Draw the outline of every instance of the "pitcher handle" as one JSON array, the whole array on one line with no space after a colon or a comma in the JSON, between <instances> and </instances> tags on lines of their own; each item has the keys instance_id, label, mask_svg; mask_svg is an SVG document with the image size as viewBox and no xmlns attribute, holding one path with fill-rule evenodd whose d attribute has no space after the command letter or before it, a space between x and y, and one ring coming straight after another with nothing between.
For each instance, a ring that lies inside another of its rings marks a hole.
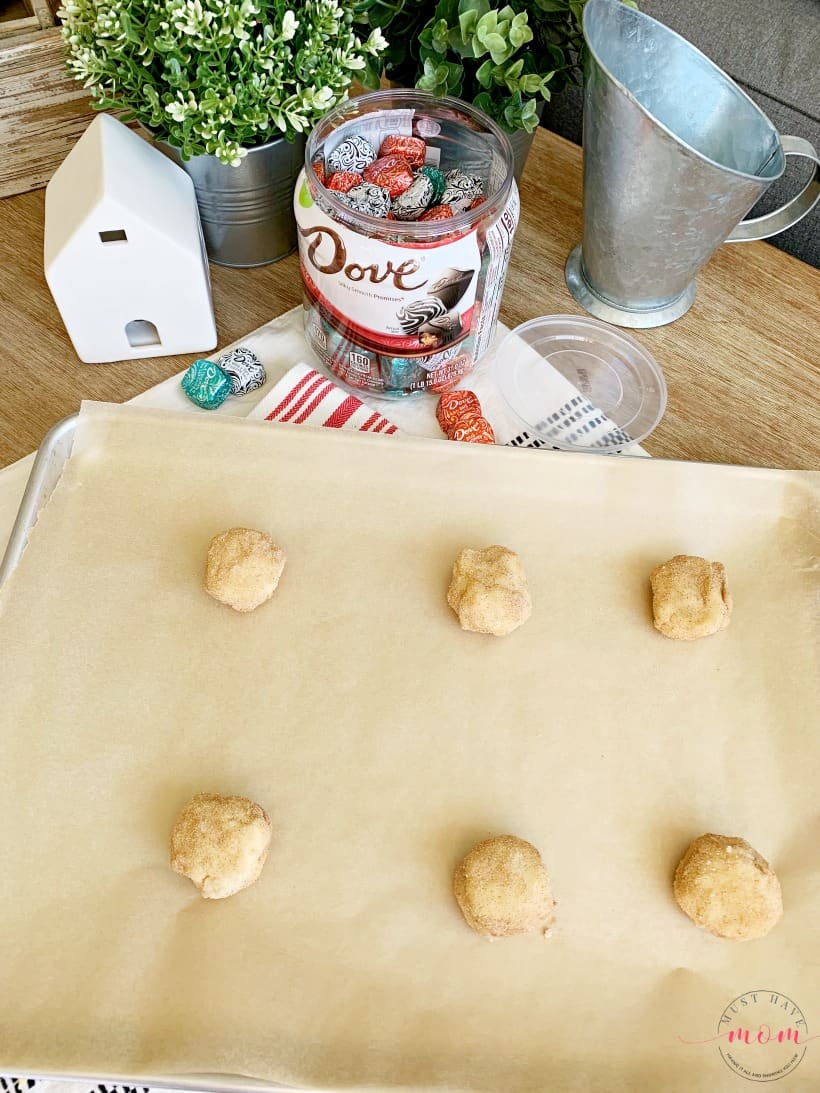
<instances>
[{"instance_id":1,"label":"pitcher handle","mask_svg":"<svg viewBox=\"0 0 820 1093\"><path fill-rule=\"evenodd\" d=\"M813 161L815 165L814 173L801 191L784 205L770 213L754 218L741 221L728 237L725 242L740 242L766 239L793 226L811 211L820 198L820 160L817 152L809 141L797 136L781 135L780 142L785 156L803 156Z\"/></svg>"}]
</instances>

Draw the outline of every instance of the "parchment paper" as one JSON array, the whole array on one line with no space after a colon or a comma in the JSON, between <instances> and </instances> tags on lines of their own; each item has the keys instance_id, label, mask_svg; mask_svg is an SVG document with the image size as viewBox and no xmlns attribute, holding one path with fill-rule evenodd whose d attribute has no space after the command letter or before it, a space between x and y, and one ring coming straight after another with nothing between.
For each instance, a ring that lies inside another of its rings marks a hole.
<instances>
[{"instance_id":1,"label":"parchment paper","mask_svg":"<svg viewBox=\"0 0 820 1093\"><path fill-rule=\"evenodd\" d=\"M0 1069L10 1072L129 1075L240 1074L296 1085L489 1091L746 1089L712 1044L682 1044L715 1036L723 1008L745 991L779 991L801 1007L810 1035L820 1033L818 717L818 475L531 452L333 433L93 405L85 407L70 465L0 603L1 736ZM786 916L765 940L743 944L721 941L693 927L671 899L671 875L688 841L706 831L743 835L775 866L783 886ZM258 884L231 900L208 903L167 866L167 836L174 817L191 793L203 790L247 794L269 809L275 830L270 857ZM519 834L541 848L559 904L554 934L489 943L468 930L451 896L451 870L476 839L499 831ZM457 550L493 543L515 548L524 560L536 605L530 622L505 640L463 633L444 599ZM724 561L736 607L729 630L697 643L671 643L651 628L647 573L677 551ZM269 529L289 552L275 599L250 616L236 615L203 594L204 552L211 535L235 524ZM808 1043L804 1059L778 1088L816 1090L820 1081L820 1044Z\"/></svg>"}]
</instances>

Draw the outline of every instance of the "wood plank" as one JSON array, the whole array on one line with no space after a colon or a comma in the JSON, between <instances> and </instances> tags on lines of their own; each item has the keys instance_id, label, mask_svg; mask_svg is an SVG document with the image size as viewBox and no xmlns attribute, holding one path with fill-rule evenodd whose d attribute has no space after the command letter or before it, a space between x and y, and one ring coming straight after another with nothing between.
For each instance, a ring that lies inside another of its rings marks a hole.
<instances>
[{"instance_id":1,"label":"wood plank","mask_svg":"<svg viewBox=\"0 0 820 1093\"><path fill-rule=\"evenodd\" d=\"M36 40L0 50L0 169L0 198L44 186L93 117L89 92L72 78L65 67L63 42L58 28L39 32Z\"/></svg>"},{"instance_id":2,"label":"wood plank","mask_svg":"<svg viewBox=\"0 0 820 1093\"><path fill-rule=\"evenodd\" d=\"M28 0L28 4L37 18L41 28L45 29L54 26L56 22L55 14L58 4L53 4L48 0Z\"/></svg>"},{"instance_id":3,"label":"wood plank","mask_svg":"<svg viewBox=\"0 0 820 1093\"><path fill-rule=\"evenodd\" d=\"M0 64L2 64L2 59L10 49L19 47L24 44L37 43L42 43L44 39L43 35L49 33L38 26L34 29L17 34L7 41L0 40ZM0 84L0 88L5 94L5 90Z\"/></svg>"},{"instance_id":4,"label":"wood plank","mask_svg":"<svg viewBox=\"0 0 820 1093\"><path fill-rule=\"evenodd\" d=\"M763 242L722 247L699 277L697 302L686 316L664 328L634 334L657 359L666 377L670 395L666 415L645 446L655 456L719 462L820 469L820 272ZM0 467L34 449L52 424L77 409L81 398L124 401L190 364L192 355L101 365L83 365L77 360L44 280L42 269L43 191L0 201L0 327L3 331L4 380L0 405ZM581 149L542 129L537 133L522 184L522 213L500 314L510 326L543 314L582 313L565 288L563 270L568 253L581 237ZM212 265L211 272L220 346L225 346L302 300L298 261L294 256L271 266L239 271Z\"/></svg>"},{"instance_id":5,"label":"wood plank","mask_svg":"<svg viewBox=\"0 0 820 1093\"><path fill-rule=\"evenodd\" d=\"M36 16L26 16L21 18L4 20L0 21L0 43L7 39L13 39L16 35L29 33L34 30L42 30L39 20Z\"/></svg>"}]
</instances>

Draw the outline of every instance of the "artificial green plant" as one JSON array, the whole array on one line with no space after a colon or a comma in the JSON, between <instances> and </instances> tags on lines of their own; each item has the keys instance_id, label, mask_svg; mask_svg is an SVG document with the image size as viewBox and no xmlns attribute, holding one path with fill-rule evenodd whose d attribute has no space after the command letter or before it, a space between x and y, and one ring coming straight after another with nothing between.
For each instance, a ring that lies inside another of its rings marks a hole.
<instances>
[{"instance_id":1,"label":"artificial green plant","mask_svg":"<svg viewBox=\"0 0 820 1093\"><path fill-rule=\"evenodd\" d=\"M584 0L379 0L353 0L354 17L361 25L382 31L389 44L382 58L369 58L364 78L367 87L377 87L383 66L387 77L395 83L472 101L508 131L533 131L538 123L538 107L571 82L579 82L583 41L581 22Z\"/></svg>"},{"instance_id":2,"label":"artificial green plant","mask_svg":"<svg viewBox=\"0 0 820 1093\"><path fill-rule=\"evenodd\" d=\"M290 140L310 130L314 123L346 95L352 80L370 65L378 68L385 41L375 25L358 35L349 3L344 0L303 0L289 4L284 0L64 0L60 14L69 70L90 89L95 107L124 110L124 120L139 120L158 138L178 147L185 159L198 154L213 154L225 163L237 165L249 148L281 135Z\"/></svg>"}]
</instances>

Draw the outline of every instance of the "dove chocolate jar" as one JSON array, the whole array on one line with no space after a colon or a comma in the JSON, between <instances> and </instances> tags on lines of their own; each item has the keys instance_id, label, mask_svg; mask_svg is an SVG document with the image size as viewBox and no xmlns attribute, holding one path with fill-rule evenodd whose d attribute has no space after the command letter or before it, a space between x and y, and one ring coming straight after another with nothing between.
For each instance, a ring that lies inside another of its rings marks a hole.
<instances>
[{"instance_id":1,"label":"dove chocolate jar","mask_svg":"<svg viewBox=\"0 0 820 1093\"><path fill-rule=\"evenodd\" d=\"M510 140L489 117L466 103L413 90L396 89L366 94L338 105L315 126L306 145L305 167L296 184L294 203L304 295L305 333L309 344L326 367L347 386L375 395L394 397L447 389L468 373L492 343L519 207Z\"/></svg>"}]
</instances>

